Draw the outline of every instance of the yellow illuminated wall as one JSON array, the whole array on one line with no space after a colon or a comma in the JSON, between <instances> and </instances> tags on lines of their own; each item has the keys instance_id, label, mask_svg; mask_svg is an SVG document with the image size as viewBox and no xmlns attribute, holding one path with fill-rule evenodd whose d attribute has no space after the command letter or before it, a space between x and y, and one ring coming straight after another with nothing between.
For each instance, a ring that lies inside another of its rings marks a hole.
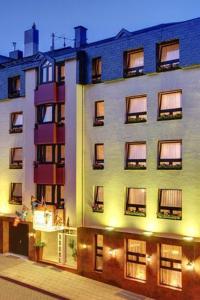
<instances>
[{"instance_id":1,"label":"yellow illuminated wall","mask_svg":"<svg viewBox=\"0 0 200 300\"><path fill-rule=\"evenodd\" d=\"M85 226L111 226L128 229L146 230L163 233L171 233L185 235L200 236L200 190L199 186L200 176L200 90L199 85L200 69L189 69L142 76L119 81L106 82L101 84L86 86L84 98L84 123L85 127L84 136L85 140L84 145L84 222ZM182 139L183 158L183 170L157 170L157 144L159 140L175 140ZM182 189L182 221L157 219L158 188L169 189ZM183 120L157 121L158 99L158 92L182 89ZM125 143L133 141L147 141L147 170L124 170L124 153ZM146 205L147 217L128 216L124 215L125 199L125 187L147 188L147 200ZM147 102L148 110L146 123L125 124L125 97L147 94ZM94 185L104 185L104 213L93 213L91 207ZM104 143L105 148L105 159L104 170L92 170L95 143ZM94 102L98 100L105 100L105 125L101 127L93 127Z\"/></svg>"}]
</instances>

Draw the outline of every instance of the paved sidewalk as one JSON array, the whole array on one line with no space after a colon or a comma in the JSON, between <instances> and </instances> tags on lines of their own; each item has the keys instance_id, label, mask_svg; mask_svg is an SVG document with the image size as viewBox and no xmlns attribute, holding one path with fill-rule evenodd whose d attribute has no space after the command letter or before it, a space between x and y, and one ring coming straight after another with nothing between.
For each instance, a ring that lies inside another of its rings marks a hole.
<instances>
[{"instance_id":1,"label":"paved sidewalk","mask_svg":"<svg viewBox=\"0 0 200 300\"><path fill-rule=\"evenodd\" d=\"M0 276L6 277L12 279L19 281L24 284L32 286L60 296L61 299L80 300L146 300L150 298L135 294L125 290L106 284L74 274L70 272L65 271L49 266L43 264L39 264L32 262L28 260L17 258L10 256L6 256L0 255ZM18 299L13 296L12 300ZM46 295L43 299L48 299ZM23 299L30 299L28 298L20 298Z\"/></svg>"}]
</instances>

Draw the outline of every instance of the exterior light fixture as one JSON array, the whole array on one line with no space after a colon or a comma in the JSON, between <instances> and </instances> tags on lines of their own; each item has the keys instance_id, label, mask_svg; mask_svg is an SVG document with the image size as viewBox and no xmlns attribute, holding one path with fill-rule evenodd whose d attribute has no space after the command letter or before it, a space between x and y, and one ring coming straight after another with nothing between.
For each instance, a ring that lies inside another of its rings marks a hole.
<instances>
[{"instance_id":1,"label":"exterior light fixture","mask_svg":"<svg viewBox=\"0 0 200 300\"><path fill-rule=\"evenodd\" d=\"M152 236L153 234L154 233L150 231L146 231L142 233L146 236Z\"/></svg>"},{"instance_id":2,"label":"exterior light fixture","mask_svg":"<svg viewBox=\"0 0 200 300\"><path fill-rule=\"evenodd\" d=\"M113 257L116 257L116 249L109 249L109 255Z\"/></svg>"},{"instance_id":3,"label":"exterior light fixture","mask_svg":"<svg viewBox=\"0 0 200 300\"><path fill-rule=\"evenodd\" d=\"M151 255L146 255L146 260L149 264L151 261L151 257L152 259Z\"/></svg>"},{"instance_id":4,"label":"exterior light fixture","mask_svg":"<svg viewBox=\"0 0 200 300\"><path fill-rule=\"evenodd\" d=\"M183 240L188 241L188 242L193 241L194 238L190 236L187 236L183 237Z\"/></svg>"},{"instance_id":5,"label":"exterior light fixture","mask_svg":"<svg viewBox=\"0 0 200 300\"><path fill-rule=\"evenodd\" d=\"M186 266L187 270L192 271L194 268L194 262L190 261L189 260Z\"/></svg>"},{"instance_id":6,"label":"exterior light fixture","mask_svg":"<svg viewBox=\"0 0 200 300\"><path fill-rule=\"evenodd\" d=\"M82 249L86 249L87 247L87 245L86 244L82 244Z\"/></svg>"},{"instance_id":7,"label":"exterior light fixture","mask_svg":"<svg viewBox=\"0 0 200 300\"><path fill-rule=\"evenodd\" d=\"M113 231L114 229L114 227L111 227L109 226L104 228L108 231Z\"/></svg>"}]
</instances>

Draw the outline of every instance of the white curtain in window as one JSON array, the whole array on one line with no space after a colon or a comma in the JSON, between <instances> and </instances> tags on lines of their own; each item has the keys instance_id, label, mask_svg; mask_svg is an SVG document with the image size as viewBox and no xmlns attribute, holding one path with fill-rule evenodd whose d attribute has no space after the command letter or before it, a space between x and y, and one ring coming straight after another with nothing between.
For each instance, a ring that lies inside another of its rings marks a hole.
<instances>
[{"instance_id":1,"label":"white curtain in window","mask_svg":"<svg viewBox=\"0 0 200 300\"><path fill-rule=\"evenodd\" d=\"M127 60L128 58L128 65L127 63L128 68L131 68L140 67L144 65L144 52L142 51L138 51L140 52L132 52L128 53L128 55Z\"/></svg>"},{"instance_id":2,"label":"white curtain in window","mask_svg":"<svg viewBox=\"0 0 200 300\"><path fill-rule=\"evenodd\" d=\"M181 207L182 197L182 191L180 190L161 190L161 206L177 207Z\"/></svg>"},{"instance_id":3,"label":"white curtain in window","mask_svg":"<svg viewBox=\"0 0 200 300\"><path fill-rule=\"evenodd\" d=\"M104 160L104 145L97 145L96 148L96 155L97 155L96 159L99 160Z\"/></svg>"},{"instance_id":4,"label":"white curtain in window","mask_svg":"<svg viewBox=\"0 0 200 300\"><path fill-rule=\"evenodd\" d=\"M96 237L96 246L99 247L103 247L103 235L98 234Z\"/></svg>"},{"instance_id":5,"label":"white curtain in window","mask_svg":"<svg viewBox=\"0 0 200 300\"><path fill-rule=\"evenodd\" d=\"M161 62L164 62L172 60L179 59L179 45L180 44L176 43L175 44L163 46L161 46Z\"/></svg>"},{"instance_id":6,"label":"white curtain in window","mask_svg":"<svg viewBox=\"0 0 200 300\"><path fill-rule=\"evenodd\" d=\"M48 122L52 122L52 118L53 114L52 106L48 106L45 108L45 112L43 120L44 123Z\"/></svg>"},{"instance_id":7,"label":"white curtain in window","mask_svg":"<svg viewBox=\"0 0 200 300\"><path fill-rule=\"evenodd\" d=\"M162 94L161 97L161 108L162 110L166 109L170 109L179 108L181 107L181 92L173 92L175 93L170 93Z\"/></svg>"},{"instance_id":8,"label":"white curtain in window","mask_svg":"<svg viewBox=\"0 0 200 300\"><path fill-rule=\"evenodd\" d=\"M96 109L97 117L104 116L104 101L100 101L102 102L97 102L96 105Z\"/></svg>"},{"instance_id":9,"label":"white curtain in window","mask_svg":"<svg viewBox=\"0 0 200 300\"><path fill-rule=\"evenodd\" d=\"M145 97L139 97L137 98L130 98L129 101L129 109L128 113L145 112L147 111L147 98Z\"/></svg>"},{"instance_id":10,"label":"white curtain in window","mask_svg":"<svg viewBox=\"0 0 200 300\"><path fill-rule=\"evenodd\" d=\"M161 149L160 158L163 159L180 159L181 157L181 143L179 142L171 142L167 143L162 143L161 145Z\"/></svg>"},{"instance_id":11,"label":"white curtain in window","mask_svg":"<svg viewBox=\"0 0 200 300\"><path fill-rule=\"evenodd\" d=\"M22 148L15 148L14 151L14 155L13 160L16 161L22 161Z\"/></svg>"},{"instance_id":12,"label":"white curtain in window","mask_svg":"<svg viewBox=\"0 0 200 300\"><path fill-rule=\"evenodd\" d=\"M96 199L97 201L102 202L104 201L104 193L103 186L97 186L96 189L96 194L97 192Z\"/></svg>"},{"instance_id":13,"label":"white curtain in window","mask_svg":"<svg viewBox=\"0 0 200 300\"><path fill-rule=\"evenodd\" d=\"M21 197L22 195L22 184L20 183L14 183L13 186L13 191L12 195L17 197Z\"/></svg>"},{"instance_id":14,"label":"white curtain in window","mask_svg":"<svg viewBox=\"0 0 200 300\"><path fill-rule=\"evenodd\" d=\"M51 144L50 146L46 146L46 162L52 162L52 157L53 159L52 155L53 157L52 153L53 155L53 148Z\"/></svg>"},{"instance_id":15,"label":"white curtain in window","mask_svg":"<svg viewBox=\"0 0 200 300\"><path fill-rule=\"evenodd\" d=\"M128 147L128 159L146 159L146 144L129 144Z\"/></svg>"},{"instance_id":16,"label":"white curtain in window","mask_svg":"<svg viewBox=\"0 0 200 300\"><path fill-rule=\"evenodd\" d=\"M139 280L146 280L146 265L139 264L130 262L127 262L127 276L133 278L135 278Z\"/></svg>"},{"instance_id":17,"label":"white curtain in window","mask_svg":"<svg viewBox=\"0 0 200 300\"><path fill-rule=\"evenodd\" d=\"M18 126L23 125L23 114L16 114L14 118L14 123L13 121L14 124L12 125Z\"/></svg>"},{"instance_id":18,"label":"white curtain in window","mask_svg":"<svg viewBox=\"0 0 200 300\"><path fill-rule=\"evenodd\" d=\"M144 241L129 239L128 240L128 251L137 253L142 254L146 254L146 242Z\"/></svg>"},{"instance_id":19,"label":"white curtain in window","mask_svg":"<svg viewBox=\"0 0 200 300\"><path fill-rule=\"evenodd\" d=\"M145 189L141 189L129 188L128 191L128 204L138 204L145 205L146 198L146 194Z\"/></svg>"}]
</instances>

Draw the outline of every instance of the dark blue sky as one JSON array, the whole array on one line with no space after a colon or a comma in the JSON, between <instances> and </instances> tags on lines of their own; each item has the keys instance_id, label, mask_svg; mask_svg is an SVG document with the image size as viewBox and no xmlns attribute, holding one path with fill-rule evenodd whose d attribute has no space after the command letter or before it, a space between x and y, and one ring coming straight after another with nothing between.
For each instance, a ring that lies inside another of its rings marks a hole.
<instances>
[{"instance_id":1,"label":"dark blue sky","mask_svg":"<svg viewBox=\"0 0 200 300\"><path fill-rule=\"evenodd\" d=\"M162 23L186 20L200 16L200 0L169 0L165 1L159 0L9 0L0 0L0 9L1 13L0 22L0 54L5 55L12 49L12 41L17 42L17 48L23 49L23 34L24 30L29 29L34 21L40 31L40 50L45 51L49 49L51 41L50 35L53 31L58 35L64 35L71 40L74 36L73 26L82 25L88 28L88 42L94 41L112 36L118 33L123 27L131 31ZM58 40L55 47L61 47L62 43ZM69 39L68 44L73 43Z\"/></svg>"}]
</instances>

